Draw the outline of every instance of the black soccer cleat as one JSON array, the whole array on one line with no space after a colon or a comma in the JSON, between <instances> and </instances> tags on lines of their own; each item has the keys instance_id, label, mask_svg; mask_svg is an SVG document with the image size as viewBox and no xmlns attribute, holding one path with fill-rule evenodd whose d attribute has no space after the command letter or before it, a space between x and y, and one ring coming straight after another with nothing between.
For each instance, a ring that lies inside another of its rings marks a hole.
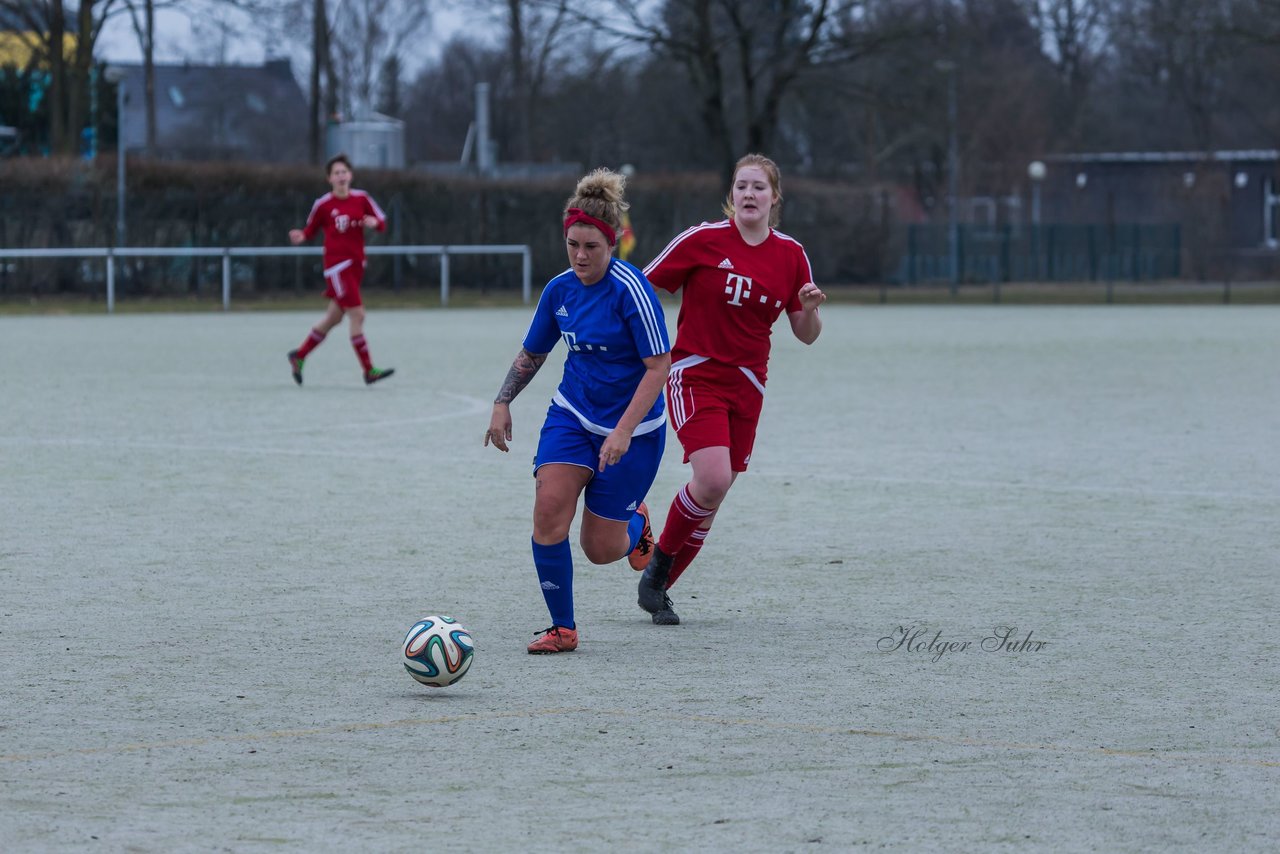
<instances>
[{"instance_id":1,"label":"black soccer cleat","mask_svg":"<svg viewBox=\"0 0 1280 854\"><path fill-rule=\"evenodd\" d=\"M667 580L674 556L664 553L655 543L649 563L645 568L638 583L638 605L644 610L655 615L668 608L670 601L666 594Z\"/></svg>"},{"instance_id":2,"label":"black soccer cleat","mask_svg":"<svg viewBox=\"0 0 1280 854\"><path fill-rule=\"evenodd\" d=\"M381 369L375 367L364 372L364 381L368 386L394 375L395 368Z\"/></svg>"},{"instance_id":3,"label":"black soccer cleat","mask_svg":"<svg viewBox=\"0 0 1280 854\"><path fill-rule=\"evenodd\" d=\"M669 596L664 594L664 603L662 609L652 613L652 622L656 625L680 625L680 619L672 607L673 603Z\"/></svg>"},{"instance_id":4,"label":"black soccer cleat","mask_svg":"<svg viewBox=\"0 0 1280 854\"><path fill-rule=\"evenodd\" d=\"M287 355L291 370L292 376L296 384L300 386L303 384L303 375L302 375L304 360L299 354L299 350L292 350Z\"/></svg>"}]
</instances>

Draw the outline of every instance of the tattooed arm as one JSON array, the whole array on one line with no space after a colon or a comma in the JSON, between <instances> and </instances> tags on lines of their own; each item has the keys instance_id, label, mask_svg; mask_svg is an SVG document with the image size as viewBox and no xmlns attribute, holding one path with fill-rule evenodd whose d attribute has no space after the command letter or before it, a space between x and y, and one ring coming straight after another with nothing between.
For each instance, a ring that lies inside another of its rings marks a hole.
<instances>
[{"instance_id":1,"label":"tattooed arm","mask_svg":"<svg viewBox=\"0 0 1280 854\"><path fill-rule=\"evenodd\" d=\"M491 441L495 447L504 452L509 450L507 444L512 439L512 425L509 404L530 382L547 359L548 354L533 354L522 348L513 362L495 400L490 424L483 439L486 447Z\"/></svg>"}]
</instances>

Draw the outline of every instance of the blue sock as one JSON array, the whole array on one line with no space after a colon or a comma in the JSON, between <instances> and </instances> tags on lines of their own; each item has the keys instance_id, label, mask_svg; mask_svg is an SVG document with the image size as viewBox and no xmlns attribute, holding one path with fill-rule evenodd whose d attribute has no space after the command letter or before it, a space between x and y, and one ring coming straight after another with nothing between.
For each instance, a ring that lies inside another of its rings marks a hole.
<instances>
[{"instance_id":1,"label":"blue sock","mask_svg":"<svg viewBox=\"0 0 1280 854\"><path fill-rule=\"evenodd\" d=\"M645 521L643 516L637 511L628 524L628 533L630 544L628 553L634 550L639 542L644 529Z\"/></svg>"},{"instance_id":2,"label":"blue sock","mask_svg":"<svg viewBox=\"0 0 1280 854\"><path fill-rule=\"evenodd\" d=\"M534 561L544 598L554 625L572 629L577 627L574 620L572 585L573 570L571 549L568 538L553 545L541 545L531 539Z\"/></svg>"}]
</instances>

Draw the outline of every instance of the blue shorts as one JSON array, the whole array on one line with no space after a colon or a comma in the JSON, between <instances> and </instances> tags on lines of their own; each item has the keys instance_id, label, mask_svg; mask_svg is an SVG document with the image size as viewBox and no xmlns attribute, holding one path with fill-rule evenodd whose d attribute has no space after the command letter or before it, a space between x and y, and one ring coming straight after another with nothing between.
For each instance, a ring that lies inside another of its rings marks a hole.
<instances>
[{"instance_id":1,"label":"blue shorts","mask_svg":"<svg viewBox=\"0 0 1280 854\"><path fill-rule=\"evenodd\" d=\"M541 465L558 463L585 467L593 473L584 490L586 508L600 518L628 522L655 480L665 446L666 434L665 426L633 438L628 450L617 464L607 466L604 472L599 471L599 452L606 437L589 431L583 427L573 414L553 403L550 407L541 432L533 469L535 474Z\"/></svg>"}]
</instances>

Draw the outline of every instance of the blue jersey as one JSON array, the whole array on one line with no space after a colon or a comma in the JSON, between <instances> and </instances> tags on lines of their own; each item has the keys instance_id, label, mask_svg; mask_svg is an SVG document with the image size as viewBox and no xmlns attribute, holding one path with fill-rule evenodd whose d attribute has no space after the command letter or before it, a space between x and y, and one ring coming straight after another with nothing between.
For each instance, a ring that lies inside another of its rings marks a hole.
<instances>
[{"instance_id":1,"label":"blue jersey","mask_svg":"<svg viewBox=\"0 0 1280 854\"><path fill-rule=\"evenodd\" d=\"M645 368L642 359L668 352L670 348L663 310L653 289L639 269L624 261L613 259L601 281L585 286L571 269L551 280L542 293L522 347L533 354L548 354L559 339L564 341L568 350L562 379L552 402L570 412L587 431L606 436L617 424L633 398ZM664 401L661 394L632 435L639 435L664 427Z\"/></svg>"}]
</instances>

